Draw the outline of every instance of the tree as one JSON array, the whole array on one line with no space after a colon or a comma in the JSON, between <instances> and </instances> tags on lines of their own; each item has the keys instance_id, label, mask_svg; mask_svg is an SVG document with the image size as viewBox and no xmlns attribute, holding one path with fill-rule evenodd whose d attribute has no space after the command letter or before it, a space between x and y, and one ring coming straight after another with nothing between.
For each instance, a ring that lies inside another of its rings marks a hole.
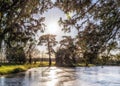
<instances>
[{"instance_id":1,"label":"tree","mask_svg":"<svg viewBox=\"0 0 120 86\"><path fill-rule=\"evenodd\" d=\"M70 36L63 36L63 38L60 42L60 48L57 50L56 55L56 65L59 66L75 66L76 62L76 57L78 53L79 49L76 44L75 41L75 39Z\"/></svg>"},{"instance_id":2,"label":"tree","mask_svg":"<svg viewBox=\"0 0 120 86\"><path fill-rule=\"evenodd\" d=\"M39 4L39 2L38 1L28 0L30 1L26 0L1 0L0 3L1 4L0 7L1 20L0 23L0 30L1 34L0 32L1 42L3 38L4 41L5 39L5 41L11 48L11 44L9 44L13 41L26 41L24 40L26 37L27 39L30 34L34 33L36 29L41 29L40 24L42 24L41 23L40 19L43 20L40 18L38 19L33 18L33 14L35 14L35 9L37 9ZM40 20L39 21L39 22L36 21ZM39 24L39 27L36 26L38 26ZM31 33L30 32L31 30Z\"/></svg>"},{"instance_id":3,"label":"tree","mask_svg":"<svg viewBox=\"0 0 120 86\"><path fill-rule=\"evenodd\" d=\"M65 46L71 54L72 59L74 64L76 64L75 56L77 48L76 47L75 42L74 44L75 40L70 36L63 36L63 41L62 39L60 43L62 48L62 46Z\"/></svg>"},{"instance_id":4,"label":"tree","mask_svg":"<svg viewBox=\"0 0 120 86\"><path fill-rule=\"evenodd\" d=\"M117 54L115 57L116 61L117 59L117 64L120 65L120 54Z\"/></svg>"},{"instance_id":5,"label":"tree","mask_svg":"<svg viewBox=\"0 0 120 86\"><path fill-rule=\"evenodd\" d=\"M7 48L6 52L7 50L6 55L6 59L7 59L9 63L16 63L23 64L27 61L24 50L23 51L23 47L20 46L18 47L19 46L12 48L9 49Z\"/></svg>"},{"instance_id":6,"label":"tree","mask_svg":"<svg viewBox=\"0 0 120 86\"><path fill-rule=\"evenodd\" d=\"M73 28L77 30L78 32L77 37L79 46L80 46L83 52L84 58L85 58L87 62L91 63L95 63L95 59L97 58L100 53L104 52L106 48L111 42L116 41L116 42L118 41L120 37L119 32L120 34L120 1L118 0L106 0L108 1L100 0L97 1L89 0L69 0L70 1L66 0L67 1L61 0L57 0L56 5L59 8L65 12L68 18L65 20L64 21L61 17L59 23L62 25L63 25L63 29L66 33L67 30L68 32ZM73 16L70 16L70 13L73 13Z\"/></svg>"},{"instance_id":7,"label":"tree","mask_svg":"<svg viewBox=\"0 0 120 86\"><path fill-rule=\"evenodd\" d=\"M40 42L39 40L39 45L45 44L45 46L47 46L49 58L49 66L51 66L52 60L51 59L51 55L53 51L54 53L53 45L54 47L57 43L56 38L55 40L56 35L48 34L44 35L43 35L39 38Z\"/></svg>"},{"instance_id":8,"label":"tree","mask_svg":"<svg viewBox=\"0 0 120 86\"><path fill-rule=\"evenodd\" d=\"M0 49L2 45L3 42L4 44L5 49L6 47L6 53L8 48L10 51L13 47L15 47L20 46L24 48L29 40L34 39L35 35L39 30L42 31L43 31L45 26L43 22L44 22L45 18L43 17L39 17L35 18L36 13L38 15L40 15L41 14L48 9L52 7L52 2L49 0L39 0L41 1L37 0L0 0ZM11 49L9 49L10 47Z\"/></svg>"},{"instance_id":9,"label":"tree","mask_svg":"<svg viewBox=\"0 0 120 86\"><path fill-rule=\"evenodd\" d=\"M60 24L63 25L63 30L66 32L70 32L72 28L76 29L78 32L76 39L77 39L77 44L82 50L85 60L90 63L95 63L95 61L99 54L105 51L108 46L109 45L113 42L117 43L120 38L120 0L56 0L54 5L52 1L50 0L4 0L0 0L0 49L3 43L7 51L10 48L17 47L21 46L23 49L26 45L28 41L33 40L39 30L43 31L45 26L43 22L44 22L45 18L41 17L35 18L36 13L37 14L41 14L48 9L50 9L54 6L55 6L63 10L67 17L67 19L63 20L64 19L60 18ZM72 12L72 16L70 15Z\"/></svg>"},{"instance_id":10,"label":"tree","mask_svg":"<svg viewBox=\"0 0 120 86\"><path fill-rule=\"evenodd\" d=\"M29 63L32 64L32 53L36 46L34 43L30 43L28 46L27 52L26 53L29 59L28 60Z\"/></svg>"},{"instance_id":11,"label":"tree","mask_svg":"<svg viewBox=\"0 0 120 86\"><path fill-rule=\"evenodd\" d=\"M39 49L35 48L32 53L32 55L34 63L36 63L38 60L40 63L40 53L41 53Z\"/></svg>"}]
</instances>

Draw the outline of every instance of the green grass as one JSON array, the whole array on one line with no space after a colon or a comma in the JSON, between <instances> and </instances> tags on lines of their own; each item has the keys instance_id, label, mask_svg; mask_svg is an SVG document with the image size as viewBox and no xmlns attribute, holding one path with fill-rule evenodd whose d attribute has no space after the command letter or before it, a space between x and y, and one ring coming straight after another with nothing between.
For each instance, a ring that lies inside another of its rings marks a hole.
<instances>
[{"instance_id":1,"label":"green grass","mask_svg":"<svg viewBox=\"0 0 120 86\"><path fill-rule=\"evenodd\" d=\"M13 64L3 64L0 68L0 75L13 74L26 71L27 70L31 68L40 67L48 67L49 66L49 62L44 62L46 61L42 62L37 62L36 64L32 63L34 64L25 64L21 65ZM75 67L84 67L87 65L85 63L78 63L80 64L76 64ZM90 64L87 66L91 67L92 66L96 66L92 64ZM55 66L55 61L54 63L53 61L51 66Z\"/></svg>"},{"instance_id":2,"label":"green grass","mask_svg":"<svg viewBox=\"0 0 120 86\"><path fill-rule=\"evenodd\" d=\"M74 66L78 67L86 67L86 64L84 63L79 63ZM94 64L88 64L88 67L96 66Z\"/></svg>"},{"instance_id":3,"label":"green grass","mask_svg":"<svg viewBox=\"0 0 120 86\"><path fill-rule=\"evenodd\" d=\"M9 65L11 66L7 65L4 65L0 67L0 75L8 74L15 73L17 68L18 69L20 70L16 72L17 73L18 72L26 71L28 69L21 65Z\"/></svg>"},{"instance_id":4,"label":"green grass","mask_svg":"<svg viewBox=\"0 0 120 86\"><path fill-rule=\"evenodd\" d=\"M49 66L49 63L47 62L43 62L39 63L39 62L35 64L34 63L32 64L27 64L19 65L13 64L7 65L9 64L3 64L0 68L0 75L12 74L16 73L23 72L31 68L38 67L45 67ZM51 66L55 66L55 61L54 63L53 61Z\"/></svg>"}]
</instances>

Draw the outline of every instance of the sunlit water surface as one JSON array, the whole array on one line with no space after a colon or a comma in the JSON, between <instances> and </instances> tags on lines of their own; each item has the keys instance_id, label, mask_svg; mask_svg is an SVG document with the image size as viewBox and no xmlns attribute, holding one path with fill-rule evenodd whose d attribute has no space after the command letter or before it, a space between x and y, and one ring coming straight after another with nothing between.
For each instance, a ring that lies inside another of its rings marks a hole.
<instances>
[{"instance_id":1,"label":"sunlit water surface","mask_svg":"<svg viewBox=\"0 0 120 86\"><path fill-rule=\"evenodd\" d=\"M118 66L108 66L110 67L105 66L106 67L85 67L67 68L52 67L48 68L46 67L34 68L27 71L27 72L14 75L5 76L1 76L0 79L0 86L120 86L120 67Z\"/></svg>"}]
</instances>

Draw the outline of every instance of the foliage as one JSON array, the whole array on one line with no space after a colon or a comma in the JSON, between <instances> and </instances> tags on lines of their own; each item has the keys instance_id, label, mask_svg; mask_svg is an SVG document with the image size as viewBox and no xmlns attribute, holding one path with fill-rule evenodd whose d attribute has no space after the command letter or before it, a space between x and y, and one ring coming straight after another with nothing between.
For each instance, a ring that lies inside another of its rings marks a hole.
<instances>
[{"instance_id":1,"label":"foliage","mask_svg":"<svg viewBox=\"0 0 120 86\"><path fill-rule=\"evenodd\" d=\"M40 42L39 40L39 45L45 44L45 46L47 46L49 58L49 65L50 67L52 62L51 59L51 54L55 52L53 48L53 45L54 47L57 43L56 38L55 39L56 35L48 34L45 35L43 35L39 38Z\"/></svg>"},{"instance_id":2,"label":"foliage","mask_svg":"<svg viewBox=\"0 0 120 86\"><path fill-rule=\"evenodd\" d=\"M0 67L0 75L2 75L14 73L25 71L26 69L24 66L20 65L8 65L10 66L5 65L5 66ZM19 70L18 71L18 69L19 69ZM17 70L17 71L16 72L16 70Z\"/></svg>"},{"instance_id":3,"label":"foliage","mask_svg":"<svg viewBox=\"0 0 120 86\"><path fill-rule=\"evenodd\" d=\"M73 16L69 17L68 19L64 20L61 17L59 22L61 26L62 25L63 25L63 29L66 33L67 32L71 31L72 28L76 29L78 32L77 37L76 37L78 40L77 44L81 47L84 57L85 58L87 62L94 63L94 61L98 56L101 53L105 51L108 46L112 44L112 42L116 43L116 47L117 45L117 43L120 38L120 34L119 36L120 30L120 1L118 0L110 0L106 1L102 0L95 1L91 0L57 0L56 5L56 6L62 10L68 15L68 13L73 13Z\"/></svg>"},{"instance_id":4,"label":"foliage","mask_svg":"<svg viewBox=\"0 0 120 86\"><path fill-rule=\"evenodd\" d=\"M40 9L37 8L42 5L38 5L40 4L38 0L34 1L35 0L28 0L30 1L26 0L1 0L0 3L1 4L0 7L1 18L0 21L0 32L1 30L0 36L1 41L3 40L10 46L8 47L12 47L11 45L13 44L14 46L14 42L25 42L28 38L29 40L30 35L33 35L37 30L38 29L42 29L43 31L43 25L41 24L44 20L44 18L40 18L36 19L33 17L33 14L36 14L36 12L38 13Z\"/></svg>"},{"instance_id":5,"label":"foliage","mask_svg":"<svg viewBox=\"0 0 120 86\"><path fill-rule=\"evenodd\" d=\"M70 37L63 37L66 39L64 39L60 42L62 47L58 53L62 51L64 53L64 55L69 55L70 58L75 61L74 57L77 55L74 55L79 53L77 52L81 50L87 65L88 64L95 63L95 61L99 55L107 50L109 52L108 53L113 49L117 47L119 47L118 41L120 40L120 0L56 0L53 4L51 0L0 0L0 49L4 47L6 51L6 55L8 60L12 59L11 58L15 58L16 60L13 59L15 62L20 57L22 56L18 56L19 52L20 52L27 47L27 51L25 52L28 52L29 61L31 64L31 57L30 53L31 53L33 49L32 46L37 44L36 38L38 30L43 32L45 28L45 26L44 22L45 18L40 15L44 13L44 12L53 7L56 7L60 9L66 14L67 18L67 19L62 20L64 19L60 18L59 23L63 26L62 30L66 32L70 32L72 28L76 29L77 33L78 32L77 36L74 40ZM49 65L51 65L51 52L55 52L53 48L52 47L56 45L55 35L48 34L40 37L39 45L40 44L44 44L48 47L49 61L50 61ZM76 49L76 47L80 47L80 50ZM71 12L74 15L70 16ZM24 55L22 51L22 55L24 58ZM15 53L12 52L16 49ZM40 16L36 18L36 15ZM67 51L66 53L64 52L63 51Z\"/></svg>"},{"instance_id":6,"label":"foliage","mask_svg":"<svg viewBox=\"0 0 120 86\"><path fill-rule=\"evenodd\" d=\"M15 48L20 46L20 47L23 47L23 48L26 47L27 44L28 44L28 42L29 42L35 39L36 36L36 34L38 31L42 31L43 32L45 28L45 24L43 23L45 19L44 17L40 17L40 15L44 12L47 11L47 9L50 9L52 7L52 2L50 0L0 0L0 50L2 46L2 48L5 48L6 49L6 53L10 53L7 55L7 58L9 58L8 55L10 55L10 56L15 56L17 54L13 55L14 53L12 53L13 51L12 51L12 48ZM39 15L39 17L36 18L36 15ZM19 50L17 50L19 52ZM12 55L10 55L12 53ZM19 53L17 53L18 55ZM15 58L17 58L16 56Z\"/></svg>"},{"instance_id":7,"label":"foliage","mask_svg":"<svg viewBox=\"0 0 120 86\"><path fill-rule=\"evenodd\" d=\"M6 50L6 59L7 59L9 63L25 63L27 59L24 52L23 47L13 47L15 48L10 48Z\"/></svg>"},{"instance_id":8,"label":"foliage","mask_svg":"<svg viewBox=\"0 0 120 86\"><path fill-rule=\"evenodd\" d=\"M78 48L76 44L75 46L75 39L70 36L63 36L63 38L60 42L60 48L57 50L56 55L56 65L59 66L74 66L76 63L76 59L77 55L81 52L78 51L80 51L79 46Z\"/></svg>"},{"instance_id":9,"label":"foliage","mask_svg":"<svg viewBox=\"0 0 120 86\"><path fill-rule=\"evenodd\" d=\"M11 73L15 73L24 72L25 70L25 69L18 67L20 68L16 68L12 71L11 72Z\"/></svg>"},{"instance_id":10,"label":"foliage","mask_svg":"<svg viewBox=\"0 0 120 86\"><path fill-rule=\"evenodd\" d=\"M115 57L115 59L118 61L115 61L119 64L117 65L120 65L120 54L117 54Z\"/></svg>"}]
</instances>

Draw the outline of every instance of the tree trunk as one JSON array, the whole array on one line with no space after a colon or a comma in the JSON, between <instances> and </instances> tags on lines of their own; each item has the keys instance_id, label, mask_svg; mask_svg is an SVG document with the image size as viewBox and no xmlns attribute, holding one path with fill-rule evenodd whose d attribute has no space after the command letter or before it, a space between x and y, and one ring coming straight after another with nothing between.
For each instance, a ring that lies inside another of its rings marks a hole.
<instances>
[{"instance_id":1,"label":"tree trunk","mask_svg":"<svg viewBox=\"0 0 120 86\"><path fill-rule=\"evenodd\" d=\"M51 59L51 55L49 53L49 66L51 66L52 60Z\"/></svg>"},{"instance_id":2,"label":"tree trunk","mask_svg":"<svg viewBox=\"0 0 120 86\"><path fill-rule=\"evenodd\" d=\"M97 53L93 53L85 52L84 55L84 59L85 59L87 64L95 64L95 60L96 60L98 54Z\"/></svg>"},{"instance_id":3,"label":"tree trunk","mask_svg":"<svg viewBox=\"0 0 120 86\"><path fill-rule=\"evenodd\" d=\"M32 58L30 53L29 58L29 64L32 64Z\"/></svg>"},{"instance_id":4,"label":"tree trunk","mask_svg":"<svg viewBox=\"0 0 120 86\"><path fill-rule=\"evenodd\" d=\"M76 64L75 54L73 54L72 57L73 63Z\"/></svg>"},{"instance_id":5,"label":"tree trunk","mask_svg":"<svg viewBox=\"0 0 120 86\"><path fill-rule=\"evenodd\" d=\"M48 39L48 48L49 60L49 65L50 67L52 62L51 57L50 47L50 43Z\"/></svg>"}]
</instances>

